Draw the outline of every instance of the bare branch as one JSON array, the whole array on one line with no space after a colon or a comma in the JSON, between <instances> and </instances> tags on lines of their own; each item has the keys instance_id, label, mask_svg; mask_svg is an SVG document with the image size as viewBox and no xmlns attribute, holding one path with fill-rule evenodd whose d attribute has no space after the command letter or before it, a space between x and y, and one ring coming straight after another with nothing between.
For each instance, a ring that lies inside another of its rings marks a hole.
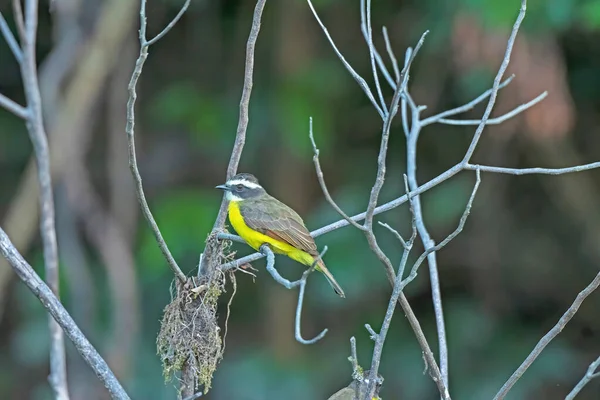
<instances>
[{"instance_id":1,"label":"bare branch","mask_svg":"<svg viewBox=\"0 0 600 400\"><path fill-rule=\"evenodd\" d=\"M423 127L437 122L442 119L458 114L463 113L472 109L477 105L487 98L491 95L493 89L491 88L470 102L462 106L442 112L436 115L427 118L421 121L421 126ZM515 76L514 73L498 86L498 90L502 89L512 82Z\"/></svg>"},{"instance_id":2,"label":"bare branch","mask_svg":"<svg viewBox=\"0 0 600 400\"><path fill-rule=\"evenodd\" d=\"M25 25L21 3L21 0L13 0L13 10L15 22L17 27L17 31L22 42L24 42L26 35Z\"/></svg>"},{"instance_id":3,"label":"bare branch","mask_svg":"<svg viewBox=\"0 0 600 400\"><path fill-rule=\"evenodd\" d=\"M129 98L127 104L127 119L126 132L128 141L129 159L130 169L135 182L136 192L142 212L148 223L154 235L158 245L169 266L177 278L182 282L186 282L186 277L179 267L172 255L149 208L143 188L141 176L138 169L135 145L134 129L135 125L135 104L137 97L136 89L137 83L148 55L149 42L146 39L146 16L145 12L146 0L142 0L140 8L140 52L128 86ZM159 39L171 29L165 29L155 39L153 43Z\"/></svg>"},{"instance_id":4,"label":"bare branch","mask_svg":"<svg viewBox=\"0 0 600 400\"><path fill-rule=\"evenodd\" d=\"M567 324L574 316L585 299L600 286L600 273L598 273L591 283L583 290L579 293L572 304L559 320L555 326L540 340L532 351L519 367L507 381L496 395L493 400L503 400L513 386L533 363L549 343L564 329Z\"/></svg>"},{"instance_id":5,"label":"bare branch","mask_svg":"<svg viewBox=\"0 0 600 400\"><path fill-rule=\"evenodd\" d=\"M573 389L565 398L565 400L574 400L581 390L593 379L600 377L600 373L595 372L600 366L600 357L593 361L589 366L586 373L579 382Z\"/></svg>"},{"instance_id":6,"label":"bare branch","mask_svg":"<svg viewBox=\"0 0 600 400\"><path fill-rule=\"evenodd\" d=\"M313 148L314 155L313 160L315 167L319 183L327 201L335 210L339 214L348 222L355 227L360 230L365 231L366 229L364 226L356 222L349 217L337 204L333 199L330 194L327 186L324 179L324 175L322 169L320 165L319 156L319 149L317 148L313 133L313 121L311 116L309 122L309 137L311 141Z\"/></svg>"},{"instance_id":7,"label":"bare branch","mask_svg":"<svg viewBox=\"0 0 600 400\"><path fill-rule=\"evenodd\" d=\"M72 342L84 360L92 369L96 375L108 390L113 399L124 400L129 400L129 397L104 360L84 335L58 299L16 249L4 231L0 227L0 252L7 260L19 277L38 298Z\"/></svg>"},{"instance_id":8,"label":"bare branch","mask_svg":"<svg viewBox=\"0 0 600 400\"><path fill-rule=\"evenodd\" d=\"M20 65L23 57L22 51L15 37L9 27L2 13L0 11L0 31L5 39L15 58Z\"/></svg>"},{"instance_id":9,"label":"bare branch","mask_svg":"<svg viewBox=\"0 0 600 400\"><path fill-rule=\"evenodd\" d=\"M387 52L393 67L394 72L396 81L401 81L401 77L399 68L397 60L392 47L391 42L389 38L387 28L382 26L382 32L384 39L386 47ZM395 89L395 85L392 85L392 88Z\"/></svg>"},{"instance_id":10,"label":"bare branch","mask_svg":"<svg viewBox=\"0 0 600 400\"><path fill-rule=\"evenodd\" d=\"M417 235L417 227L415 213L414 214L413 198L409 196L409 200L411 217L412 234L408 241L409 242L405 241L399 232L390 226L386 223L379 222L380 225L386 228L396 236L399 240L403 246L404 250L411 248ZM406 174L404 174L405 190L408 195L410 193L408 183L408 178ZM404 268L398 268L398 275L403 275Z\"/></svg>"},{"instance_id":11,"label":"bare branch","mask_svg":"<svg viewBox=\"0 0 600 400\"><path fill-rule=\"evenodd\" d=\"M192 0L186 0L182 6L178 13L166 27L158 34L152 39L146 42L149 47L164 37L178 22L187 10L191 1Z\"/></svg>"},{"instance_id":12,"label":"bare branch","mask_svg":"<svg viewBox=\"0 0 600 400\"><path fill-rule=\"evenodd\" d=\"M249 118L249 104L253 83L254 57L255 48L260 30L262 15L266 0L258 0L254 10L251 30L248 39L246 47L246 57L244 75L244 82L239 110L239 117L235 140L227 170L227 180L236 174L245 142L247 129ZM227 208L228 202L225 195L222 200L218 214L213 227L213 233L222 230L227 217ZM199 276L205 274L214 255L207 253L202 257L198 272Z\"/></svg>"},{"instance_id":13,"label":"bare branch","mask_svg":"<svg viewBox=\"0 0 600 400\"><path fill-rule=\"evenodd\" d=\"M463 213L460 219L458 227L441 242L433 247L427 248L427 250L422 253L415 263L408 277L402 281L402 289L415 279L417 275L419 267L428 256L432 253L440 250L461 233L470 214L470 211L481 181L480 172L476 169L476 182L470 197Z\"/></svg>"},{"instance_id":14,"label":"bare branch","mask_svg":"<svg viewBox=\"0 0 600 400\"><path fill-rule=\"evenodd\" d=\"M29 116L27 108L20 105L14 101L0 93L0 107L4 108L16 116L22 119L27 120Z\"/></svg>"},{"instance_id":15,"label":"bare branch","mask_svg":"<svg viewBox=\"0 0 600 400\"><path fill-rule=\"evenodd\" d=\"M371 0L366 0L366 5L364 0L360 0L361 14L361 29L364 35L366 32L365 39L368 46L371 64L372 72L376 88L384 115L387 116L388 112L380 84L375 61L375 47L373 42L371 22Z\"/></svg>"},{"instance_id":16,"label":"bare branch","mask_svg":"<svg viewBox=\"0 0 600 400\"><path fill-rule=\"evenodd\" d=\"M508 66L510 59L513 47L518 31L526 13L526 0L521 0L521 8L509 38L504 58L499 69L494 81L487 106L480 123L477 128L471 143L463 159L464 164L469 162L473 154L493 109L502 78Z\"/></svg>"},{"instance_id":17,"label":"bare branch","mask_svg":"<svg viewBox=\"0 0 600 400\"><path fill-rule=\"evenodd\" d=\"M320 340L325 336L328 331L327 328L323 330L316 336L312 339L304 339L301 334L301 318L303 302L306 284L308 276L314 269L318 260L320 260L327 250L327 246L326 245L321 253L310 268L304 272L301 281L298 300L296 311L295 333L295 337L297 341L301 343L306 345L315 343Z\"/></svg>"},{"instance_id":18,"label":"bare branch","mask_svg":"<svg viewBox=\"0 0 600 400\"><path fill-rule=\"evenodd\" d=\"M390 106L390 112L384 120L380 150L378 158L378 167L376 180L371 192L365 218L365 228L372 230L372 224L374 212L377 204L378 197L384 182L386 170L386 160L388 143L391 124L397 112L401 96L406 90L407 80L412 62L423 44L428 31L425 31L422 35L414 50L408 58L402 71Z\"/></svg>"},{"instance_id":19,"label":"bare branch","mask_svg":"<svg viewBox=\"0 0 600 400\"><path fill-rule=\"evenodd\" d=\"M327 245L315 260L310 268L307 269L303 274L301 279L291 282L280 275L274 267L275 261L274 253L270 248L268 244L263 244L260 249L267 258L267 271L269 272L276 282L289 289L300 286L298 301L296 310L295 329L295 337L297 341L303 344L312 344L322 339L329 329L324 329L321 333L312 339L304 339L301 334L301 318L305 288L308 276L313 272L317 263L328 250Z\"/></svg>"},{"instance_id":20,"label":"bare branch","mask_svg":"<svg viewBox=\"0 0 600 400\"><path fill-rule=\"evenodd\" d=\"M375 99L369 86L366 82L352 67L346 60L342 54L338 49L333 40L327 29L322 22L314 8L311 0L306 0L314 16L334 50L334 51L344 66L356 81L363 90L383 120L385 118L385 114Z\"/></svg>"},{"instance_id":21,"label":"bare branch","mask_svg":"<svg viewBox=\"0 0 600 400\"><path fill-rule=\"evenodd\" d=\"M38 184L40 192L39 202L40 210L40 231L42 239L44 252L45 275L48 285L56 297L59 297L59 268L55 221L54 199L51 176L50 159L47 136L45 131L37 72L36 57L36 42L38 18L38 2L34 0L27 0L25 11L25 27L18 21L23 46L20 63L22 80L27 104L27 109L25 113L26 124L33 147L37 166ZM69 400L66 370L66 360L63 331L55 320L50 317L50 372L49 381L56 398L62 400ZM14 3L16 20L22 20L22 11L19 4ZM17 41L5 32L3 33L12 48L11 41ZM22 111L18 107L16 111Z\"/></svg>"},{"instance_id":22,"label":"bare branch","mask_svg":"<svg viewBox=\"0 0 600 400\"><path fill-rule=\"evenodd\" d=\"M571 173L584 171L599 168L600 166L600 162L591 163L572 167L558 168L525 168L521 169L500 167L472 164L467 164L464 168L468 170L475 170L479 169L483 172L487 172L507 174L520 176L521 175L539 174L542 175L561 175Z\"/></svg>"},{"instance_id":23,"label":"bare branch","mask_svg":"<svg viewBox=\"0 0 600 400\"><path fill-rule=\"evenodd\" d=\"M367 392L366 399L371 399L374 394L383 347L390 324L400 295L402 291L401 284L402 276L397 274L394 284L394 288L392 292L382 326L379 333L374 332L372 328L367 323L366 327L369 331L375 343L369 376L369 382L367 388ZM408 257L412 248L412 243L404 250L401 262L400 269L404 269L404 267L408 261ZM444 399L449 399L450 397L446 389L442 394Z\"/></svg>"},{"instance_id":24,"label":"bare branch","mask_svg":"<svg viewBox=\"0 0 600 400\"><path fill-rule=\"evenodd\" d=\"M488 119L486 125L497 125L502 123L510 119L528 109L532 107L546 98L548 94L547 92L544 92L532 100L526 103L519 106L507 113L495 118ZM477 125L481 123L481 120L458 120L442 118L434 122L449 125L458 125L462 126L467 125Z\"/></svg>"},{"instance_id":25,"label":"bare branch","mask_svg":"<svg viewBox=\"0 0 600 400\"><path fill-rule=\"evenodd\" d=\"M403 238L399 232L386 223L384 223L380 221L378 221L379 225L387 229L393 234L394 234L401 243L404 249L408 248L407 247L407 243Z\"/></svg>"}]
</instances>

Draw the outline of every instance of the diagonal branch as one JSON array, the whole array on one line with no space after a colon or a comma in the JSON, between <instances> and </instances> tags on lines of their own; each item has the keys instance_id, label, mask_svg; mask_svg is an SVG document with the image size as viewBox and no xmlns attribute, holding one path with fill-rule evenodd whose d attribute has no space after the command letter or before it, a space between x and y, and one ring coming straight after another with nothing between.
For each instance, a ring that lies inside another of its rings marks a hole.
<instances>
[{"instance_id":1,"label":"diagonal branch","mask_svg":"<svg viewBox=\"0 0 600 400\"><path fill-rule=\"evenodd\" d=\"M521 0L521 8L512 29L507 45L504 57L494 81L487 106L482 118L477 128L471 143L463 159L463 163L468 163L470 160L474 152L495 104L498 92L502 78L508 66L516 37L526 13L527 0Z\"/></svg>"},{"instance_id":2,"label":"diagonal branch","mask_svg":"<svg viewBox=\"0 0 600 400\"><path fill-rule=\"evenodd\" d=\"M547 97L548 93L547 92L543 92L535 98L526 103L521 105L506 113L498 117L488 119L486 125L497 125L502 123L508 120L530 108L540 102ZM477 125L481 123L481 120L457 120L453 119L441 118L435 122L448 125Z\"/></svg>"},{"instance_id":3,"label":"diagonal branch","mask_svg":"<svg viewBox=\"0 0 600 400\"><path fill-rule=\"evenodd\" d=\"M432 253L440 250L461 233L464 228L472 207L472 205L480 185L481 179L479 169L476 172L476 182L473 189L464 211L460 219L459 224L456 229L437 245L429 248L421 254L413 266L407 278L402 281L402 288L406 287L411 282L416 278L420 266L428 256Z\"/></svg>"},{"instance_id":4,"label":"diagonal branch","mask_svg":"<svg viewBox=\"0 0 600 400\"><path fill-rule=\"evenodd\" d=\"M596 372L600 366L600 357L593 361L589 366L585 374L577 385L573 389L565 398L565 400L574 400L581 390L592 380L596 378L600 377L600 372Z\"/></svg>"},{"instance_id":5,"label":"diagonal branch","mask_svg":"<svg viewBox=\"0 0 600 400\"><path fill-rule=\"evenodd\" d=\"M420 122L422 127L432 124L436 123L440 120L449 117L471 110L476 106L482 102L492 94L493 88L490 88L482 94L470 102L466 104L453 109L448 110L435 115L424 119ZM511 83L515 76L514 73L498 86L498 90L502 89L507 86Z\"/></svg>"},{"instance_id":6,"label":"diagonal branch","mask_svg":"<svg viewBox=\"0 0 600 400\"><path fill-rule=\"evenodd\" d=\"M513 386L522 376L533 363L549 343L561 332L576 313L584 300L600 286L600 274L599 272L589 285L579 293L572 304L559 320L555 326L540 340L532 351L519 367L507 381L496 395L493 400L500 400L504 399Z\"/></svg>"},{"instance_id":7,"label":"diagonal branch","mask_svg":"<svg viewBox=\"0 0 600 400\"><path fill-rule=\"evenodd\" d=\"M367 96L383 120L385 118L385 114L377 102L373 95L369 86L366 82L352 67L346 60L335 44L328 30L322 22L312 4L311 0L306 0L314 16L334 50L334 51L344 66L359 85Z\"/></svg>"},{"instance_id":8,"label":"diagonal branch","mask_svg":"<svg viewBox=\"0 0 600 400\"><path fill-rule=\"evenodd\" d=\"M10 49L18 63L21 64L22 62L23 54L21 49L15 37L9 27L2 13L0 11L0 31L5 39Z\"/></svg>"},{"instance_id":9,"label":"diagonal branch","mask_svg":"<svg viewBox=\"0 0 600 400\"><path fill-rule=\"evenodd\" d=\"M7 260L19 277L36 296L60 326L85 361L108 390L113 399L122 400L129 400L129 397L107 364L81 331L72 318L51 290L42 280L16 249L4 231L0 227L0 252Z\"/></svg>"},{"instance_id":10,"label":"diagonal branch","mask_svg":"<svg viewBox=\"0 0 600 400\"><path fill-rule=\"evenodd\" d=\"M339 214L349 223L356 228L365 232L366 228L364 226L353 220L342 210L331 196L327 186L324 179L324 175L320 164L319 157L319 149L317 148L313 133L313 121L311 116L309 122L309 136L313 149L314 154L313 159L318 180L322 191L325 197L329 204L333 207L335 211Z\"/></svg>"},{"instance_id":11,"label":"diagonal branch","mask_svg":"<svg viewBox=\"0 0 600 400\"><path fill-rule=\"evenodd\" d=\"M16 116L24 120L27 120L29 116L29 113L26 107L24 107L7 97L0 93L0 107L4 108Z\"/></svg>"}]
</instances>

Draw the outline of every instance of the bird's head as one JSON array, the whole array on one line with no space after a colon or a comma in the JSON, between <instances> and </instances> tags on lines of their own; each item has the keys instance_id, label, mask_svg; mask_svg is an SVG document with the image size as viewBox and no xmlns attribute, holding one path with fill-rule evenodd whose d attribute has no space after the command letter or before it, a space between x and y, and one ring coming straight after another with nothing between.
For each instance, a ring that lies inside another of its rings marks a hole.
<instances>
[{"instance_id":1,"label":"bird's head","mask_svg":"<svg viewBox=\"0 0 600 400\"><path fill-rule=\"evenodd\" d=\"M257 178L251 174L247 173L240 173L231 178L224 184L216 186L216 188L224 190L226 192L226 196L229 201L242 201L251 198L255 198L264 195L266 192L262 186L258 182Z\"/></svg>"}]
</instances>

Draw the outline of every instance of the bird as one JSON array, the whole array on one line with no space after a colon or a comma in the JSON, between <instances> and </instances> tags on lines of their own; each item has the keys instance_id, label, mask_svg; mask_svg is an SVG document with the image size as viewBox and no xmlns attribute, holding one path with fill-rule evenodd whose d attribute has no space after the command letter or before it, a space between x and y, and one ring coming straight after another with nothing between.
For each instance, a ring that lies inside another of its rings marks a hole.
<instances>
[{"instance_id":1,"label":"bird","mask_svg":"<svg viewBox=\"0 0 600 400\"><path fill-rule=\"evenodd\" d=\"M228 202L228 216L232 226L240 237L252 248L259 251L262 245L267 244L274 253L284 255L306 266L312 266L319 255L315 242L305 225L301 217L291 208L267 193L255 176L249 173L239 173L223 184L215 187L224 191ZM323 274L335 292L341 297L345 297L344 292L324 263L319 257L314 268Z\"/></svg>"}]
</instances>

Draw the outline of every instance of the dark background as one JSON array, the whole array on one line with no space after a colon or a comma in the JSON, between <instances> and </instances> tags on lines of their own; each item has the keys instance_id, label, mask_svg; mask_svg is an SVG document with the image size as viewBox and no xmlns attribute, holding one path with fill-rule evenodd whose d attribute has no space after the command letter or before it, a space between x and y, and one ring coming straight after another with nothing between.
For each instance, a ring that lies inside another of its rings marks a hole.
<instances>
[{"instance_id":1,"label":"dark background","mask_svg":"<svg viewBox=\"0 0 600 400\"><path fill-rule=\"evenodd\" d=\"M65 45L75 53L54 58L72 67L45 64L55 44L75 19L60 20L41 3L38 51L43 88L57 86L59 101L45 101L50 135L67 134L68 140L50 150L64 162L64 175L55 179L63 303L116 372L134 399L175 399L177 382L164 384L155 341L173 277L139 211L127 165L124 129L127 85L137 53L137 7L120 13L127 30L112 58L92 59L92 65L105 70L106 78L83 80L72 104L63 101L94 43L87 42L98 28L98 18L111 1L85 0L76 23L81 47ZM490 399L598 271L600 263L600 176L597 170L556 177L485 174L465 231L438 254L449 344L451 393L458 400ZM251 1L196 1L171 33L152 47L138 89L136 129L139 161L148 200L171 251L186 273L193 271L220 204L221 193L213 188L223 181L235 134L243 76L245 45L255 4ZM267 1L256 51L255 83L250 106L250 124L240 170L256 174L268 191L302 214L311 230L339 219L321 193L313 168L307 118L312 115L322 164L332 195L349 215L364 211L376 172L381 123L374 109L335 55L305 3L299 0ZM348 296L344 301L333 294L322 277L311 277L304 309L303 335L310 338L326 326L330 333L316 345L302 346L292 336L296 294L276 284L257 261L257 279L237 273L238 290L231 307L225 353L206 399L324 399L350 382L349 337L357 337L359 361L368 368L373 347L363 324L380 327L391 290L382 267L358 230L348 227L318 238L318 246L329 245L326 261ZM517 77L499 96L494 116L506 112L548 89L549 97L535 108L501 125L486 128L473 160L484 165L562 167L600 160L600 1L594 0L531 1L508 71ZM386 25L399 59L427 28L431 31L412 68L411 93L417 102L428 106L425 116L465 103L490 88L520 4L517 0L373 1L373 29L377 46L384 53L381 26ZM0 397L8 399L49 399L47 317L39 302L2 262L0 266ZM600 294L595 293L583 305L576 316L511 391L509 399L563 399L600 353ZM36 219L36 192L19 190L32 150L23 122L2 109L0 119L0 222L38 273L43 274L42 253ZM397 312L388 335L380 372L386 378L381 396L386 399L437 399L435 385L426 374L419 348L404 316ZM314 4L346 59L371 83L368 48L361 37L359 1L315 0ZM433 125L421 132L418 157L418 180L422 184L461 160L476 128ZM438 242L455 228L473 186L474 173L462 173L422 195L425 223ZM380 203L402 195L405 166L405 139L398 119L391 129L387 178ZM425 268L406 291L436 355L437 347L428 275ZM69 380L73 400L108 397L69 342ZM0 41L0 92L24 103L18 67L4 41ZM155 0L147 4L150 35L159 31L179 9L180 0ZM408 235L410 227L407 207L376 216ZM375 227L381 245L396 265L402 247L387 230ZM277 266L289 279L301 276L299 266L279 256ZM581 393L580 399L600 399L600 381L594 381ZM99 229L108 214L116 221L120 237ZM1 0L0 9L14 28L9 0ZM231 291L230 285L220 301L222 321ZM61 130L60 120L84 122ZM461 117L480 118L482 106ZM233 244L240 255L251 252L245 245ZM83 115L73 107L89 102ZM51 73L63 71L61 80Z\"/></svg>"}]
</instances>

